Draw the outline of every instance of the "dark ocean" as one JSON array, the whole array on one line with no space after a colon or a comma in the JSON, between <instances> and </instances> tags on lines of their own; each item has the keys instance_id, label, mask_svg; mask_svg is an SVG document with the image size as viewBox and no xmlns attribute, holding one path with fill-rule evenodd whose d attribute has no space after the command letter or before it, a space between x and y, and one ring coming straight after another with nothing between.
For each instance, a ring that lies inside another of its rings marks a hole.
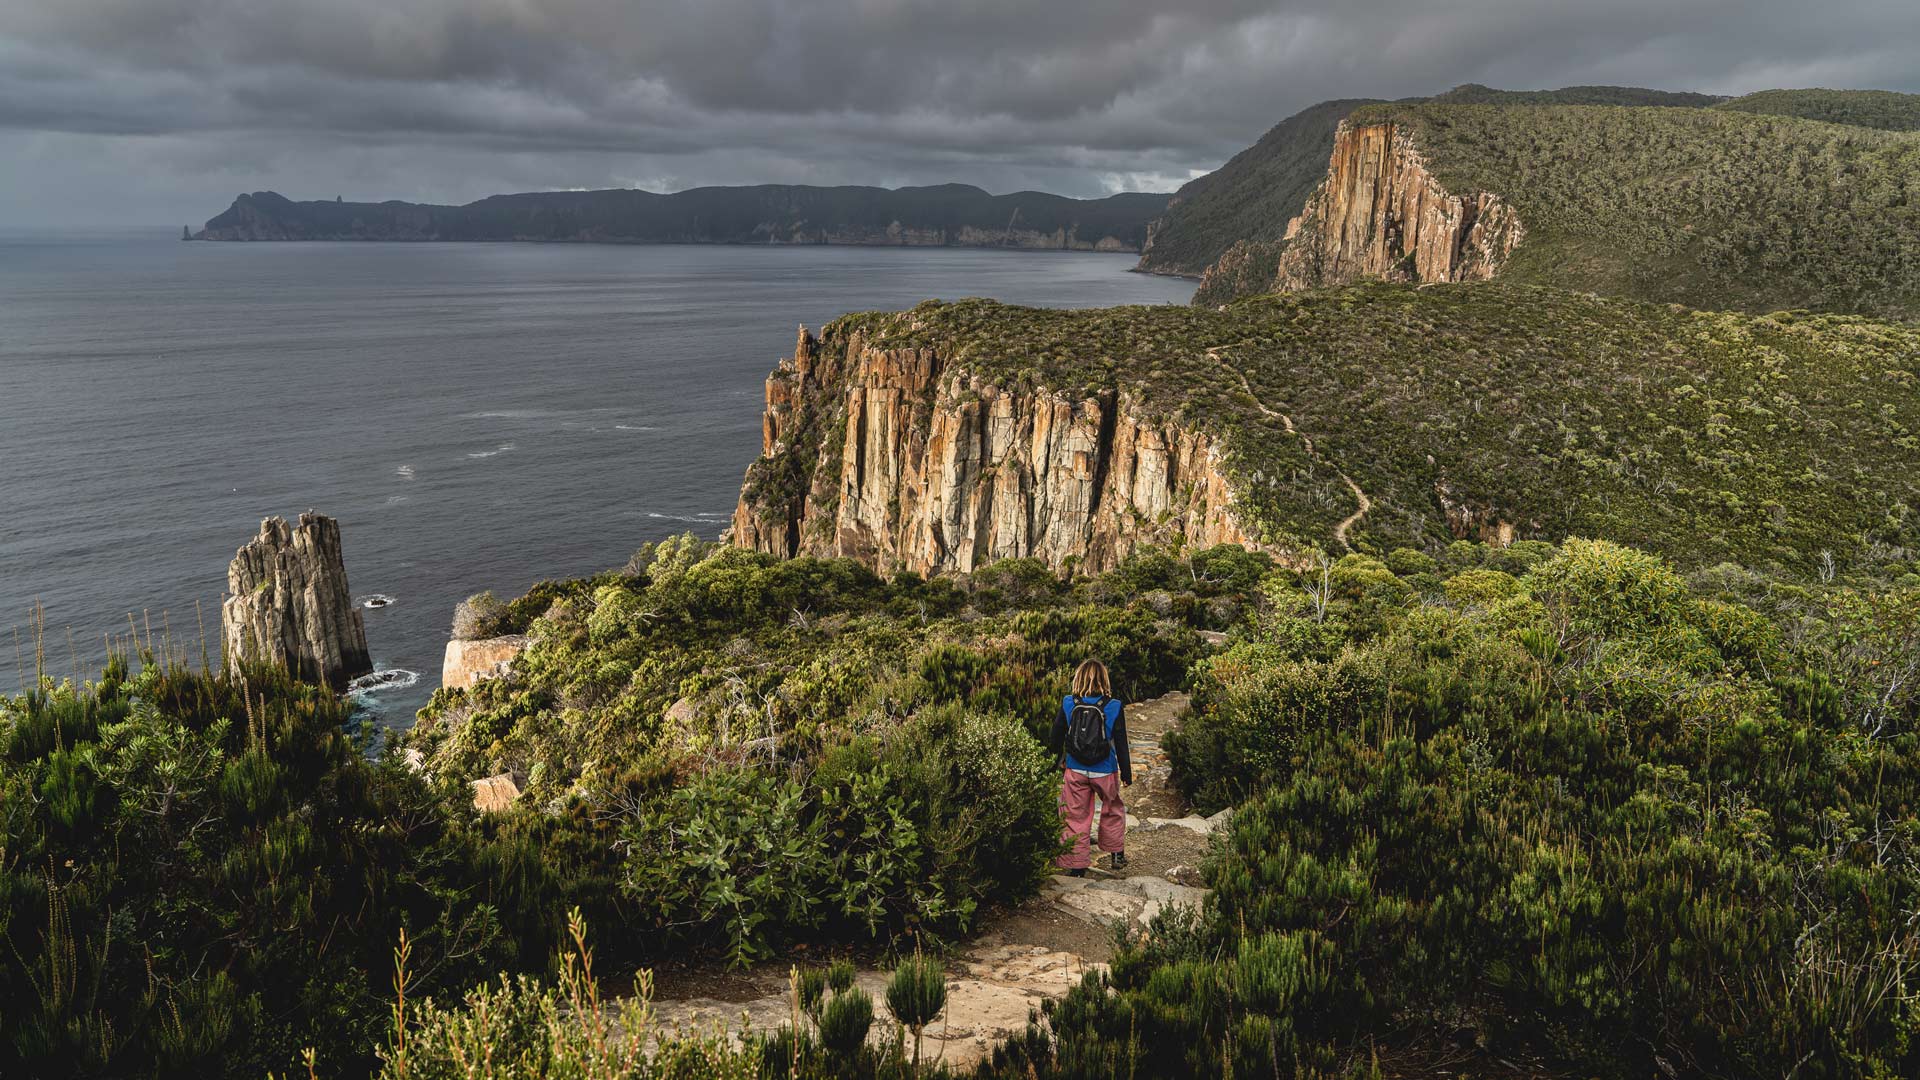
<instances>
[{"instance_id":1,"label":"dark ocean","mask_svg":"<svg viewBox=\"0 0 1920 1080\"><path fill-rule=\"evenodd\" d=\"M338 517L355 596L389 595L392 605L364 613L376 666L419 673L419 681L366 702L384 723L405 724L436 684L453 604L481 588L514 596L540 578L579 575L622 564L638 545L686 530L712 538L726 527L744 468L758 454L763 380L804 323L813 328L847 311L907 307L924 299L981 296L1025 304L1074 307L1187 301L1192 283L1128 273L1133 256L942 249L700 247L502 244L180 243L177 232L162 229L87 233L0 232L0 694L18 687L14 629L32 675L31 607L45 604L49 670L97 672L105 635L126 630L128 612L197 657L200 603L215 651L226 563L264 516L313 509Z\"/></svg>"}]
</instances>

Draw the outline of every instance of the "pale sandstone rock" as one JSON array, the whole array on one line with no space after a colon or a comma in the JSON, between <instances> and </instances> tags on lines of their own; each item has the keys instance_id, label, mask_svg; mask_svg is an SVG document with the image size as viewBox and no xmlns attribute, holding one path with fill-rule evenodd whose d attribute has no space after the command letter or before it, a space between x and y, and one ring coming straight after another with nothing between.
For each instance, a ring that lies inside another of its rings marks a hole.
<instances>
[{"instance_id":1,"label":"pale sandstone rock","mask_svg":"<svg viewBox=\"0 0 1920 1080\"><path fill-rule=\"evenodd\" d=\"M466 689L483 680L505 674L512 662L526 647L528 640L525 635L510 635L494 638L467 640L454 639L448 642L443 660L442 687Z\"/></svg>"},{"instance_id":2,"label":"pale sandstone rock","mask_svg":"<svg viewBox=\"0 0 1920 1080\"><path fill-rule=\"evenodd\" d=\"M509 772L470 782L474 790L473 804L476 810L489 813L507 810L516 802L522 793L523 779L517 774Z\"/></svg>"},{"instance_id":3,"label":"pale sandstone rock","mask_svg":"<svg viewBox=\"0 0 1920 1080\"><path fill-rule=\"evenodd\" d=\"M663 714L663 718L668 724L682 726L691 725L696 718L697 713L695 704L691 698L683 696L670 705Z\"/></svg>"},{"instance_id":4,"label":"pale sandstone rock","mask_svg":"<svg viewBox=\"0 0 1920 1080\"><path fill-rule=\"evenodd\" d=\"M1209 819L1197 816L1190 815L1181 818L1169 819L1148 819L1148 824L1157 826L1183 828L1200 835L1210 835L1216 824Z\"/></svg>"},{"instance_id":5,"label":"pale sandstone rock","mask_svg":"<svg viewBox=\"0 0 1920 1080\"><path fill-rule=\"evenodd\" d=\"M840 429L840 458L801 463L808 489L785 505L757 505L744 492L732 523L734 544L775 554L854 557L884 572L968 573L1000 558L1036 557L1057 569L1109 570L1141 544L1179 541L1200 548L1225 543L1259 546L1241 524L1222 467L1223 447L1209 434L1144 414L1129 395L1109 393L1077 401L1039 390L1007 388L971 375L933 349L871 349L855 334L842 350L825 348L802 328L793 355L767 380L762 459L753 469L768 469L787 449L786 436L805 419Z\"/></svg>"},{"instance_id":6,"label":"pale sandstone rock","mask_svg":"<svg viewBox=\"0 0 1920 1080\"><path fill-rule=\"evenodd\" d=\"M1275 287L1284 290L1341 284L1363 279L1428 282L1478 281L1491 279L1525 235L1516 211L1498 193L1482 192L1451 193L1432 174L1411 132L1395 123L1355 124L1341 123L1325 180L1312 194L1303 213L1286 227L1290 241L1281 256Z\"/></svg>"},{"instance_id":7,"label":"pale sandstone rock","mask_svg":"<svg viewBox=\"0 0 1920 1080\"><path fill-rule=\"evenodd\" d=\"M1084 889L1062 891L1054 901L1069 913L1096 925L1105 926L1118 922L1130 922L1141 914L1147 899L1141 895L1089 887Z\"/></svg>"},{"instance_id":8,"label":"pale sandstone rock","mask_svg":"<svg viewBox=\"0 0 1920 1080\"><path fill-rule=\"evenodd\" d=\"M1168 868L1163 875L1166 880L1175 884L1196 888L1202 888L1205 884L1204 876L1197 868L1184 864L1178 864Z\"/></svg>"},{"instance_id":9,"label":"pale sandstone rock","mask_svg":"<svg viewBox=\"0 0 1920 1080\"><path fill-rule=\"evenodd\" d=\"M279 516L263 519L257 536L237 551L228 571L228 595L221 608L225 654L232 660L283 665L295 676L341 690L354 678L373 670L361 615L352 601L342 556L339 525L334 519L308 511L291 527Z\"/></svg>"}]
</instances>

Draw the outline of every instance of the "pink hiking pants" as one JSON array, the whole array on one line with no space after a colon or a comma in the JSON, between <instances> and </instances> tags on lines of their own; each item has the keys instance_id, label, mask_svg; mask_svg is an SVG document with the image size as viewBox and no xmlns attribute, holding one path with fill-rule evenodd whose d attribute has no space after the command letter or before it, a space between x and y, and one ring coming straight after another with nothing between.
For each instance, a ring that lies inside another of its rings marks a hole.
<instances>
[{"instance_id":1,"label":"pink hiking pants","mask_svg":"<svg viewBox=\"0 0 1920 1080\"><path fill-rule=\"evenodd\" d=\"M1059 804L1064 823L1062 842L1072 842L1071 849L1057 858L1057 865L1063 869L1082 869L1091 866L1090 835L1096 798L1100 801L1099 846L1102 851L1111 853L1124 851L1125 813L1118 775L1090 776L1071 769L1064 769Z\"/></svg>"}]
</instances>

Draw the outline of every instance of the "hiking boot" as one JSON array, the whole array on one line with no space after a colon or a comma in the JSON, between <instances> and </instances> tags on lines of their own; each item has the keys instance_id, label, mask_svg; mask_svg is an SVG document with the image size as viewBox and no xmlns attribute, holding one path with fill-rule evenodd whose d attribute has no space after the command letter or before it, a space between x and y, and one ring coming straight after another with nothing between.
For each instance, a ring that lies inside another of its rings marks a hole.
<instances>
[{"instance_id":1,"label":"hiking boot","mask_svg":"<svg viewBox=\"0 0 1920 1080\"><path fill-rule=\"evenodd\" d=\"M1124 852L1114 852L1109 855L1109 868L1113 871L1117 872L1125 869L1128 864L1128 858Z\"/></svg>"}]
</instances>

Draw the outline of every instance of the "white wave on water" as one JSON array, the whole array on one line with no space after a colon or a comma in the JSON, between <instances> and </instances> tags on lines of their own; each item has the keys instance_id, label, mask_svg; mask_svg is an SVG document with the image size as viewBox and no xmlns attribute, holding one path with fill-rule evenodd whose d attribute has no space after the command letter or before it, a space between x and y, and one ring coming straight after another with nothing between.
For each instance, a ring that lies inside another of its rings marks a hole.
<instances>
[{"instance_id":1,"label":"white wave on water","mask_svg":"<svg viewBox=\"0 0 1920 1080\"><path fill-rule=\"evenodd\" d=\"M551 410L527 409L508 409L473 412L462 414L462 419L512 419L516 420L548 418L565 414Z\"/></svg>"},{"instance_id":2,"label":"white wave on water","mask_svg":"<svg viewBox=\"0 0 1920 1080\"><path fill-rule=\"evenodd\" d=\"M385 501L385 505L395 505L407 502L409 497L403 495L390 495Z\"/></svg>"},{"instance_id":3,"label":"white wave on water","mask_svg":"<svg viewBox=\"0 0 1920 1080\"><path fill-rule=\"evenodd\" d=\"M415 470L413 466L404 464L397 467L395 471L396 475L402 479L411 481L415 476Z\"/></svg>"},{"instance_id":4,"label":"white wave on water","mask_svg":"<svg viewBox=\"0 0 1920 1080\"><path fill-rule=\"evenodd\" d=\"M516 449L516 443L505 443L490 451L470 452L466 456L471 459L482 459L492 457L500 453Z\"/></svg>"},{"instance_id":5,"label":"white wave on water","mask_svg":"<svg viewBox=\"0 0 1920 1080\"><path fill-rule=\"evenodd\" d=\"M361 602L361 606L370 609L377 609L391 606L396 602L394 597L384 594L376 593L367 595Z\"/></svg>"},{"instance_id":6,"label":"white wave on water","mask_svg":"<svg viewBox=\"0 0 1920 1080\"><path fill-rule=\"evenodd\" d=\"M647 512L645 516L652 519L678 521L703 524L720 523L732 517L731 512L702 512L691 515L671 514L665 514L654 512Z\"/></svg>"},{"instance_id":7,"label":"white wave on water","mask_svg":"<svg viewBox=\"0 0 1920 1080\"><path fill-rule=\"evenodd\" d=\"M348 696L367 696L387 691L410 688L419 682L420 674L404 669L382 669L355 679L348 684L347 690Z\"/></svg>"},{"instance_id":8,"label":"white wave on water","mask_svg":"<svg viewBox=\"0 0 1920 1080\"><path fill-rule=\"evenodd\" d=\"M649 425L614 424L614 430L638 432L649 432L658 430L656 426Z\"/></svg>"}]
</instances>

